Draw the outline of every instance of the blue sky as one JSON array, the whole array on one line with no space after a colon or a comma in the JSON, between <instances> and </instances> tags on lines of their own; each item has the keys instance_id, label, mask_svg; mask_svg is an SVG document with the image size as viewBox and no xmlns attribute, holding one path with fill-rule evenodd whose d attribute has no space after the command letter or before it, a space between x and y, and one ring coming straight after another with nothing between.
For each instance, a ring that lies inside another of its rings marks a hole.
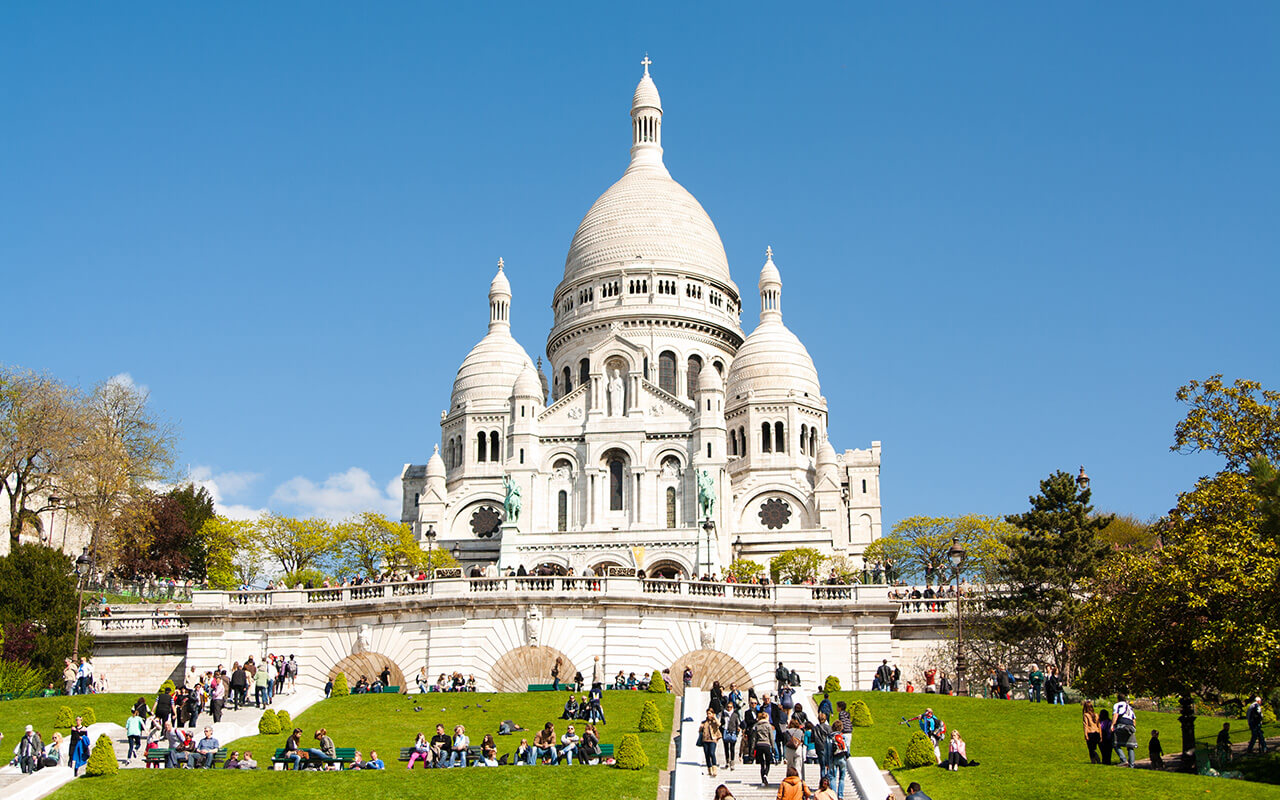
<instances>
[{"instance_id":1,"label":"blue sky","mask_svg":"<svg viewBox=\"0 0 1280 800\"><path fill-rule=\"evenodd\" d=\"M882 440L885 523L912 515L1017 512L1049 471L1087 466L1099 507L1151 517L1217 464L1210 457L1170 454L1178 385L1219 372L1280 387L1275 299L1280 291L1280 49L1280 7L1273 3L1142 3L690 4L164 3L78 4L6 3L0 11L0 288L7 314L0 360L88 385L127 372L182 429L182 464L217 488L224 509L334 514L396 505L388 491L403 463L429 457L457 365L486 329L486 288L501 255L513 286L513 332L533 356L545 351L551 299L573 231L592 201L622 173L630 140L629 103L646 51L664 102L666 164L716 221L744 300L744 327L756 324L758 271L769 244L783 273L786 319L818 364L837 450Z\"/></svg>"}]
</instances>

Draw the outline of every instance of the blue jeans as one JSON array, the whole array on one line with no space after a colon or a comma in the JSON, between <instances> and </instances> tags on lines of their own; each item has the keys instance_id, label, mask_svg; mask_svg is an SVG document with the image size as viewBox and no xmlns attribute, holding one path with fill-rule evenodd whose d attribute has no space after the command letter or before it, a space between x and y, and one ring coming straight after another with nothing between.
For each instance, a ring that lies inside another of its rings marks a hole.
<instances>
[{"instance_id":1,"label":"blue jeans","mask_svg":"<svg viewBox=\"0 0 1280 800\"><path fill-rule=\"evenodd\" d=\"M557 751L554 746L546 747L534 746L530 748L531 757L530 755L529 765L535 764L544 757L550 758L553 762L557 760Z\"/></svg>"},{"instance_id":2,"label":"blue jeans","mask_svg":"<svg viewBox=\"0 0 1280 800\"><path fill-rule=\"evenodd\" d=\"M450 750L446 764L448 767L456 766L467 766L466 760L467 750Z\"/></svg>"},{"instance_id":3,"label":"blue jeans","mask_svg":"<svg viewBox=\"0 0 1280 800\"><path fill-rule=\"evenodd\" d=\"M1030 688L1028 697L1029 701L1038 703L1041 702L1041 687L1033 684Z\"/></svg>"},{"instance_id":4,"label":"blue jeans","mask_svg":"<svg viewBox=\"0 0 1280 800\"><path fill-rule=\"evenodd\" d=\"M1050 700L1051 704L1064 705L1065 692L1060 691L1060 692L1054 694Z\"/></svg>"},{"instance_id":5,"label":"blue jeans","mask_svg":"<svg viewBox=\"0 0 1280 800\"><path fill-rule=\"evenodd\" d=\"M302 756L296 751L295 751L284 754L284 758L292 762L294 771L300 769L302 760Z\"/></svg>"},{"instance_id":6,"label":"blue jeans","mask_svg":"<svg viewBox=\"0 0 1280 800\"><path fill-rule=\"evenodd\" d=\"M571 765L577 750L575 746L566 746L561 749L559 758L557 759L556 763L564 762Z\"/></svg>"},{"instance_id":7,"label":"blue jeans","mask_svg":"<svg viewBox=\"0 0 1280 800\"><path fill-rule=\"evenodd\" d=\"M843 789L845 781L845 776L848 769L848 756L844 755L835 758L833 762L831 782L835 788L839 799L843 800Z\"/></svg>"}]
</instances>

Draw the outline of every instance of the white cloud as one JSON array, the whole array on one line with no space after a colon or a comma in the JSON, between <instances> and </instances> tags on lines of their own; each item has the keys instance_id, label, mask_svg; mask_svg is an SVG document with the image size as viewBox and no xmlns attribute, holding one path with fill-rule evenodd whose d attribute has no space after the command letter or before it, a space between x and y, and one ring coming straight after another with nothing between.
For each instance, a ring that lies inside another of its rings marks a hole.
<instances>
[{"instance_id":1,"label":"white cloud","mask_svg":"<svg viewBox=\"0 0 1280 800\"><path fill-rule=\"evenodd\" d=\"M122 372L113 376L107 380L107 384L114 384L135 390L142 395L149 395L149 386L138 384L128 372Z\"/></svg>"},{"instance_id":2,"label":"white cloud","mask_svg":"<svg viewBox=\"0 0 1280 800\"><path fill-rule=\"evenodd\" d=\"M294 477L278 486L268 502L274 508L278 505L288 506L292 513L301 516L314 516L334 520L341 519L363 511L373 510L395 518L399 516L401 501L399 479L394 480L384 489L379 489L371 475L363 469L353 467L341 473L332 474L319 484L301 476Z\"/></svg>"},{"instance_id":3,"label":"white cloud","mask_svg":"<svg viewBox=\"0 0 1280 800\"><path fill-rule=\"evenodd\" d=\"M240 496L255 482L262 476L258 473L229 471L216 473L209 467L200 465L189 468L187 481L206 489L213 498L217 513L232 519L246 520L259 518L268 511L264 508L255 508L246 504L227 502L232 498Z\"/></svg>"}]
</instances>

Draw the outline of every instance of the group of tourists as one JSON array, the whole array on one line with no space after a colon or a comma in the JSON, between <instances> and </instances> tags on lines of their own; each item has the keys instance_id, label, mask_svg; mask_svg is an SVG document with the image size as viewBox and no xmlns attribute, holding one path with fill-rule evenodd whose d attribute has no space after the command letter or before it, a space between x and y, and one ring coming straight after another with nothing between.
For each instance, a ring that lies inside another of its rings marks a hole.
<instances>
[{"instance_id":1,"label":"group of tourists","mask_svg":"<svg viewBox=\"0 0 1280 800\"><path fill-rule=\"evenodd\" d=\"M1112 753L1114 752L1121 766L1134 767L1134 756L1137 745L1136 712L1128 701L1127 695L1120 693L1111 710L1106 709L1096 710L1093 702L1087 699L1082 702L1083 729L1091 763L1112 764ZM1154 764L1162 763L1163 750L1159 740L1158 731L1153 730L1149 748L1149 755Z\"/></svg>"},{"instance_id":2,"label":"group of tourists","mask_svg":"<svg viewBox=\"0 0 1280 800\"><path fill-rule=\"evenodd\" d=\"M13 757L9 765L18 767L23 774L30 774L40 770L63 765L63 753L64 741L60 732L53 732L47 744L31 724L27 724L23 735L13 749ZM76 717L68 737L66 763L77 777L88 760L89 754L88 729L81 717ZM4 737L0 732L0 743Z\"/></svg>"},{"instance_id":3,"label":"group of tourists","mask_svg":"<svg viewBox=\"0 0 1280 800\"><path fill-rule=\"evenodd\" d=\"M95 676L94 666L88 657L80 657L78 664L71 658L64 659L64 668L62 674L64 686L63 690L66 695L81 695L108 692L109 686L105 674Z\"/></svg>"},{"instance_id":4,"label":"group of tourists","mask_svg":"<svg viewBox=\"0 0 1280 800\"><path fill-rule=\"evenodd\" d=\"M420 669L415 681L420 693L437 692L475 692L477 688L476 679L474 674L464 676L461 672L455 671L452 675L440 674L433 684L430 679L425 666ZM390 675L384 670L384 674Z\"/></svg>"}]
</instances>

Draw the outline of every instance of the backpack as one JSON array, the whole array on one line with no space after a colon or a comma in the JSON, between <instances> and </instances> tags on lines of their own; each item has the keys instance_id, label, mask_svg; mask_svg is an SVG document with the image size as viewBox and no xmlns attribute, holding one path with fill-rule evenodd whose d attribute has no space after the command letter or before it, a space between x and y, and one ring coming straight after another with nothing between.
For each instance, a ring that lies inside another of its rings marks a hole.
<instances>
[{"instance_id":1,"label":"backpack","mask_svg":"<svg viewBox=\"0 0 1280 800\"><path fill-rule=\"evenodd\" d=\"M797 671L793 670L790 671L788 678L788 682L793 686L800 686L800 678Z\"/></svg>"}]
</instances>

